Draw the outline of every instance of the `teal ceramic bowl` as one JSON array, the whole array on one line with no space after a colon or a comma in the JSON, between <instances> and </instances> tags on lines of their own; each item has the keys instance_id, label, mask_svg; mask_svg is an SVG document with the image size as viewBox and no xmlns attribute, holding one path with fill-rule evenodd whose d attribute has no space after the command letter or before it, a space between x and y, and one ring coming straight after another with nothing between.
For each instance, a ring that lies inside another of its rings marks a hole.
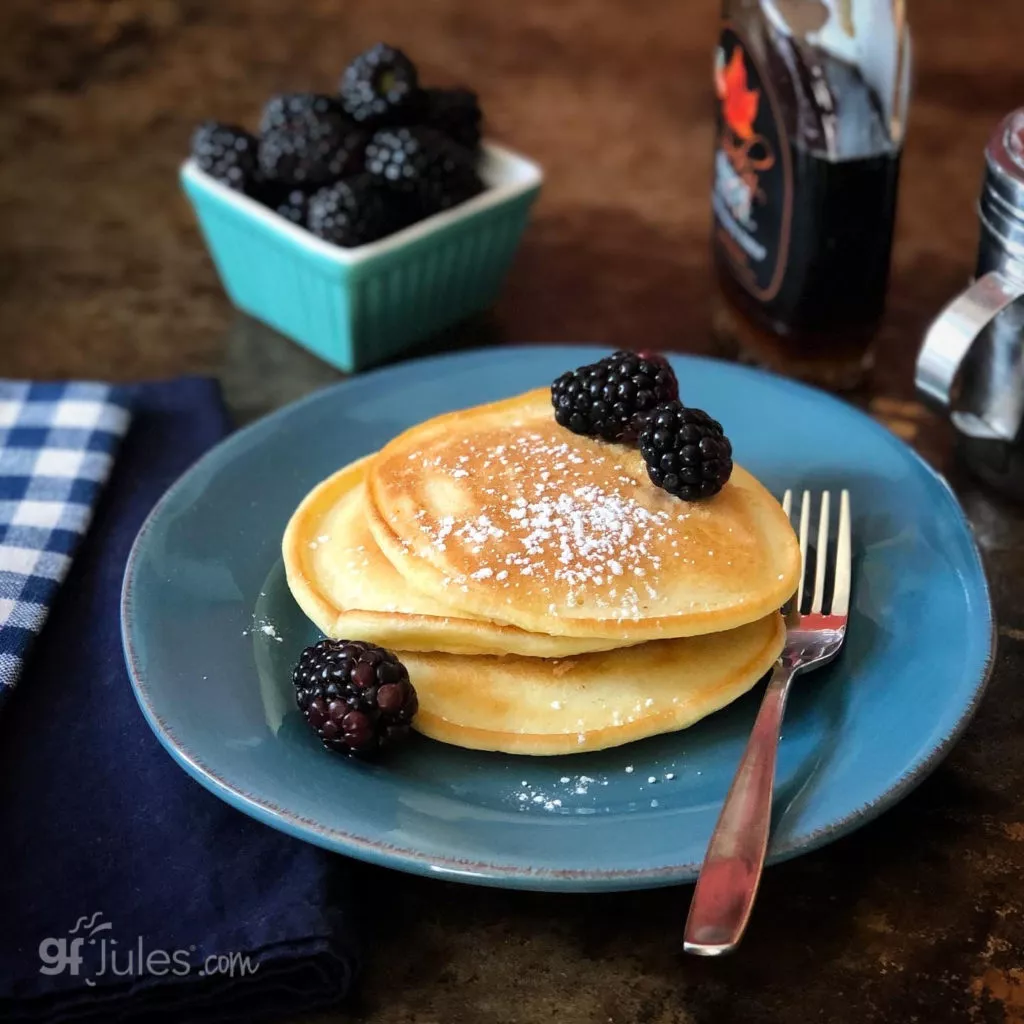
<instances>
[{"instance_id":1,"label":"teal ceramic bowl","mask_svg":"<svg viewBox=\"0 0 1024 1024\"><path fill-rule=\"evenodd\" d=\"M181 183L193 206L208 247L228 296L239 309L271 326L344 372L353 372L388 359L493 303L509 268L543 179L538 165L494 143L484 143L481 171L487 189L471 200L372 244L346 249L325 242L252 199L218 183L189 160L181 168Z\"/></svg>"}]
</instances>

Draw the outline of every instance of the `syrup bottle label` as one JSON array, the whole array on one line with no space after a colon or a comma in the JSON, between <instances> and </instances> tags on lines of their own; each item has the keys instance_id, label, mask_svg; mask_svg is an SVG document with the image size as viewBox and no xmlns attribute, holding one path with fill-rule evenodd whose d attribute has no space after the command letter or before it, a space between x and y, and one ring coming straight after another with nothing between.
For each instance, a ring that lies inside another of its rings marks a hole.
<instances>
[{"instance_id":1,"label":"syrup bottle label","mask_svg":"<svg viewBox=\"0 0 1024 1024\"><path fill-rule=\"evenodd\" d=\"M768 302L779 292L786 269L792 220L793 180L790 152L776 98L744 42L732 28L723 29L716 52L714 74L718 111L712 199L714 218L714 245L744 287L760 301Z\"/></svg>"}]
</instances>

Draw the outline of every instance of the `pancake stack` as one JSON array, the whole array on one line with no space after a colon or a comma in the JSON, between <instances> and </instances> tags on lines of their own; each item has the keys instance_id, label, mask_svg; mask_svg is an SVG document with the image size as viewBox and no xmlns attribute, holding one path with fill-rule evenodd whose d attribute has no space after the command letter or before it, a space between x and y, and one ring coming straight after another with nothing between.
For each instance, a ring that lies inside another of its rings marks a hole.
<instances>
[{"instance_id":1,"label":"pancake stack","mask_svg":"<svg viewBox=\"0 0 1024 1024\"><path fill-rule=\"evenodd\" d=\"M420 697L415 728L441 741L472 748L542 756L600 749L688 726L745 693L768 670L781 651L785 630L778 610L796 589L800 551L787 518L772 495L738 464L722 491L707 501L685 502L652 485L638 450L574 434L555 422L547 389L437 418L406 431L377 453L339 470L307 495L287 526L282 548L289 586L301 608L327 636L370 641L398 652Z\"/></svg>"}]
</instances>

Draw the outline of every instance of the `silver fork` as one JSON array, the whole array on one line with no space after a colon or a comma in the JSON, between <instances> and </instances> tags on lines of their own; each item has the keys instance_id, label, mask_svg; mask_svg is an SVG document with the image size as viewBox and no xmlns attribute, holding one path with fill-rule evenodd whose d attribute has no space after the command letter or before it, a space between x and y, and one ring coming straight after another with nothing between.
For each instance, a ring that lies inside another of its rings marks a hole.
<instances>
[{"instance_id":1,"label":"silver fork","mask_svg":"<svg viewBox=\"0 0 1024 1024\"><path fill-rule=\"evenodd\" d=\"M692 899L684 935L684 951L710 957L732 951L739 943L749 920L763 869L770 827L773 785L780 730L790 685L796 674L817 668L836 658L845 637L850 599L851 551L849 491L841 491L832 590L828 614L824 614L830 531L830 493L822 492L810 613L802 614L807 571L811 492L803 491L798 529L801 563L800 587L786 614L787 636L784 649L776 664L747 745L707 849ZM782 505L788 517L792 514L792 492L787 489Z\"/></svg>"}]
</instances>

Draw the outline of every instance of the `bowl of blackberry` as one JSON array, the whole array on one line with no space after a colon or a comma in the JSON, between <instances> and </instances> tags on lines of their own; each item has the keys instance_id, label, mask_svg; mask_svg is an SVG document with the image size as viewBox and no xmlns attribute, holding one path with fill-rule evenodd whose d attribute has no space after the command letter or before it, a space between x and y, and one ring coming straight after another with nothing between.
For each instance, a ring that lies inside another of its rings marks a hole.
<instances>
[{"instance_id":1,"label":"bowl of blackberry","mask_svg":"<svg viewBox=\"0 0 1024 1024\"><path fill-rule=\"evenodd\" d=\"M226 291L235 304L347 372L372 365L492 304L511 262L542 182L540 169L526 158L482 137L483 118L477 95L469 89L423 86L415 63L399 49L381 42L359 55L342 72L335 94L303 92L272 95L263 106L256 131L212 119L197 127L180 177Z\"/></svg>"}]
</instances>

